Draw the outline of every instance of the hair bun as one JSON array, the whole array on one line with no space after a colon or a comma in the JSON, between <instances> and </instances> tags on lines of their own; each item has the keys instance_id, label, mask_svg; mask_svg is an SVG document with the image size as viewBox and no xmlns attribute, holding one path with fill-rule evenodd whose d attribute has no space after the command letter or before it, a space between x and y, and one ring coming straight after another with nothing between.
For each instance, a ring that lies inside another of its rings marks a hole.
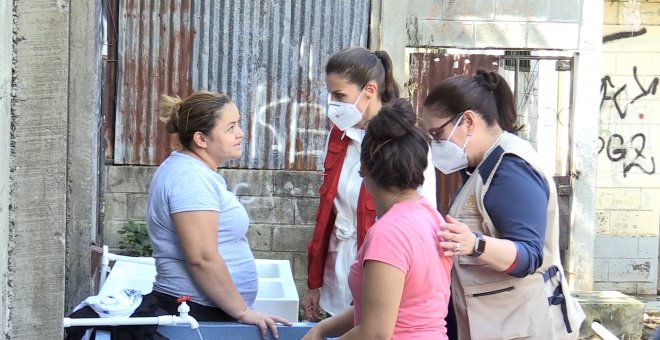
<instances>
[{"instance_id":1,"label":"hair bun","mask_svg":"<svg viewBox=\"0 0 660 340\"><path fill-rule=\"evenodd\" d=\"M477 82L488 89L490 91L495 91L499 85L500 80L496 73L483 70L478 70L474 77Z\"/></svg>"},{"instance_id":2,"label":"hair bun","mask_svg":"<svg viewBox=\"0 0 660 340\"><path fill-rule=\"evenodd\" d=\"M183 101L180 97L174 96L162 95L159 102L160 110L160 120L166 124L166 128L169 133L175 133L179 132L179 111Z\"/></svg>"},{"instance_id":3,"label":"hair bun","mask_svg":"<svg viewBox=\"0 0 660 340\"><path fill-rule=\"evenodd\" d=\"M411 104L407 100L400 98L395 98L385 105L382 106L377 115L373 118L368 126L367 131L374 139L383 141L391 139L397 139L406 135L409 131L415 127L416 121L416 117Z\"/></svg>"}]
</instances>

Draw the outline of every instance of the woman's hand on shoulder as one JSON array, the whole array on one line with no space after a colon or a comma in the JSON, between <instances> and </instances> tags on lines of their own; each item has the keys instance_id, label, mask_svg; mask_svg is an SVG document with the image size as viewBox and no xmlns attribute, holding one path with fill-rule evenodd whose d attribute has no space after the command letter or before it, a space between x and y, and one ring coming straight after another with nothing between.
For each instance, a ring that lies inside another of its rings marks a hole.
<instances>
[{"instance_id":1,"label":"woman's hand on shoulder","mask_svg":"<svg viewBox=\"0 0 660 340\"><path fill-rule=\"evenodd\" d=\"M237 318L238 322L246 324L256 325L260 330L263 339L267 339L268 329L272 332L273 338L277 339L279 336L277 327L277 323L280 323L289 326L293 324L284 318L277 316L267 315L257 311L248 308Z\"/></svg>"},{"instance_id":2,"label":"woman's hand on shoulder","mask_svg":"<svg viewBox=\"0 0 660 340\"><path fill-rule=\"evenodd\" d=\"M467 225L457 220L449 215L445 215L446 223L441 226L442 230L437 233L438 237L440 238L439 243L439 250L442 251L443 255L447 256L470 255L473 251L476 237Z\"/></svg>"}]
</instances>

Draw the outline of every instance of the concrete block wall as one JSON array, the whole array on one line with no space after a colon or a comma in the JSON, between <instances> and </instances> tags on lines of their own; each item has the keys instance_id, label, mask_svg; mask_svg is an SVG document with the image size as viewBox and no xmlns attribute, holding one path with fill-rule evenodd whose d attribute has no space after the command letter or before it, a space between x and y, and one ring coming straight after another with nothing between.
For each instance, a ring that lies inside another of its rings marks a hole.
<instances>
[{"instance_id":1,"label":"concrete block wall","mask_svg":"<svg viewBox=\"0 0 660 340\"><path fill-rule=\"evenodd\" d=\"M567 0L465 0L461 1L449 0L421 0L409 2L407 26L409 46L419 47L432 46L465 48L544 49L577 49L578 45L583 1Z\"/></svg>"},{"instance_id":2,"label":"concrete block wall","mask_svg":"<svg viewBox=\"0 0 660 340\"><path fill-rule=\"evenodd\" d=\"M318 202L318 189L321 183L320 172L309 171L255 170L221 169L220 173L225 177L229 189L237 195L249 214L251 223L248 236L255 258L285 259L290 261L300 298L306 290L307 244L312 236ZM107 166L105 201L104 236L105 244L116 250L122 237L116 232L129 220L144 221L146 217L146 203L149 184L157 167L133 166Z\"/></svg>"},{"instance_id":3,"label":"concrete block wall","mask_svg":"<svg viewBox=\"0 0 660 340\"><path fill-rule=\"evenodd\" d=\"M656 61L660 56L660 45L656 44L660 36L660 0L639 2L642 24L637 33L631 34L631 28L624 26L624 2L606 0L604 4L604 24L603 69L600 87L602 99L599 132L596 202L597 218L594 258L594 290L614 290L634 294L656 294L658 290L658 257L660 222L660 176L656 164L660 159L660 139L656 136L660 128L660 93L656 92L660 76L660 65Z\"/></svg>"}]
</instances>

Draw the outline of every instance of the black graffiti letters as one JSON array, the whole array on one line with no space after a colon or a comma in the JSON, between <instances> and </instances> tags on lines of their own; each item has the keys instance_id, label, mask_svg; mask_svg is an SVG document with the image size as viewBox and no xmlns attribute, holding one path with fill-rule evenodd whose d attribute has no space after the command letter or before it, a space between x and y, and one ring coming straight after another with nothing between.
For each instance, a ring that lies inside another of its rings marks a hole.
<instances>
[{"instance_id":1,"label":"black graffiti letters","mask_svg":"<svg viewBox=\"0 0 660 340\"><path fill-rule=\"evenodd\" d=\"M646 174L654 174L656 170L654 157L647 158L643 153L646 146L646 136L642 133L637 133L632 136L628 145L625 145L625 138L621 135L616 133L609 136L606 141L604 137L599 137L600 147L597 154L600 154L604 149L608 158L611 162L621 162L624 178L631 169L636 167ZM629 163L628 161L629 151L635 151Z\"/></svg>"},{"instance_id":2,"label":"black graffiti letters","mask_svg":"<svg viewBox=\"0 0 660 340\"><path fill-rule=\"evenodd\" d=\"M634 103L638 100L649 95L655 95L660 80L655 76L648 86L644 86L640 80L637 73L637 67L633 66L633 77L639 89L639 94L634 97L633 99L628 101L623 95L627 95L627 83L617 88L614 84L609 76L604 76L601 80L600 90L602 94L600 106L602 110L603 103L607 100L612 100L615 108L620 118L622 119L626 118L628 106Z\"/></svg>"}]
</instances>

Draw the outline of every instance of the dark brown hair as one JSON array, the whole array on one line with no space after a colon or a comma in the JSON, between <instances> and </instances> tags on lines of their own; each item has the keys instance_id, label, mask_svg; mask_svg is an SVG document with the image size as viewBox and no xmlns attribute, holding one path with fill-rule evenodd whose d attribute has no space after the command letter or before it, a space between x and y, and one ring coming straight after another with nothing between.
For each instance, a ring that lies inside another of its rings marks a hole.
<instances>
[{"instance_id":1,"label":"dark brown hair","mask_svg":"<svg viewBox=\"0 0 660 340\"><path fill-rule=\"evenodd\" d=\"M439 113L443 117L456 117L461 113L467 110L472 110L480 114L490 127L497 123L503 130L516 134L522 127L517 125L517 114L513 94L509 86L503 77L496 73L483 70L478 70L474 76L462 75L452 77L443 81L428 94L424 104L424 111L430 110L435 113Z\"/></svg>"},{"instance_id":2,"label":"dark brown hair","mask_svg":"<svg viewBox=\"0 0 660 340\"><path fill-rule=\"evenodd\" d=\"M424 181L424 171L429 163L427 157L429 146L425 135L416 125L416 116L410 103L403 99L398 98L383 106L369 124L361 148L361 164L367 171L367 175L383 188L396 187L401 189L416 188L422 185Z\"/></svg>"},{"instance_id":3,"label":"dark brown hair","mask_svg":"<svg viewBox=\"0 0 660 340\"><path fill-rule=\"evenodd\" d=\"M325 69L326 75L332 74L336 74L346 78L349 82L357 85L362 88L370 81L375 81L379 89L379 97L384 104L399 96L399 88L393 76L393 67L391 59L388 53L381 50L373 52L362 47L351 47L342 50L333 55L328 62Z\"/></svg>"},{"instance_id":4,"label":"dark brown hair","mask_svg":"<svg viewBox=\"0 0 660 340\"><path fill-rule=\"evenodd\" d=\"M160 99L160 120L166 123L166 128L169 133L177 133L180 142L185 148L190 149L194 133L199 131L206 135L213 129L223 107L231 101L229 97L222 93L200 91L193 94L184 100L176 96L162 95Z\"/></svg>"}]
</instances>

